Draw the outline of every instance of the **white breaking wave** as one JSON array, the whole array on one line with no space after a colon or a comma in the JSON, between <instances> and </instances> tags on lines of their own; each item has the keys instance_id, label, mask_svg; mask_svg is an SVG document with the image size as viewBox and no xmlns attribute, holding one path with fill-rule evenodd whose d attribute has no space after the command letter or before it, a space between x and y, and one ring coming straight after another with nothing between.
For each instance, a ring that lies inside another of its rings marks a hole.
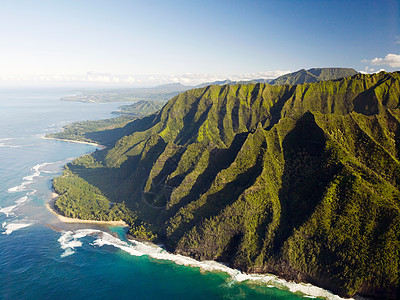
<instances>
[{"instance_id":1,"label":"white breaking wave","mask_svg":"<svg viewBox=\"0 0 400 300\"><path fill-rule=\"evenodd\" d=\"M92 230L79 230L76 232L68 231L64 232L60 238L59 237L58 241L60 244L62 249L65 250L63 254L61 254L61 257L66 257L76 252L72 249L74 249L82 246L82 242L78 240L78 239L83 237L92 233ZM95 232L99 232L101 231L97 231Z\"/></svg>"},{"instance_id":2,"label":"white breaking wave","mask_svg":"<svg viewBox=\"0 0 400 300\"><path fill-rule=\"evenodd\" d=\"M33 190L27 193L26 195L29 196L34 195L37 191L38 190L34 189Z\"/></svg>"},{"instance_id":3,"label":"white breaking wave","mask_svg":"<svg viewBox=\"0 0 400 300\"><path fill-rule=\"evenodd\" d=\"M15 214L11 211L16 207L18 206L16 205L12 205L14 206L11 206L3 208L0 209L0 213L4 213L8 218L10 216L8 215L13 215Z\"/></svg>"},{"instance_id":4,"label":"white breaking wave","mask_svg":"<svg viewBox=\"0 0 400 300\"><path fill-rule=\"evenodd\" d=\"M36 164L33 168L32 166L32 170L37 171L45 166L49 165L50 164L52 163L46 162L44 163L40 164Z\"/></svg>"},{"instance_id":5,"label":"white breaking wave","mask_svg":"<svg viewBox=\"0 0 400 300\"><path fill-rule=\"evenodd\" d=\"M33 178L40 176L40 171L39 169L49 164L49 163L45 162L47 163L37 164L33 167L30 169L35 172L34 173L30 175L23 177L23 180L32 181L35 179Z\"/></svg>"},{"instance_id":6,"label":"white breaking wave","mask_svg":"<svg viewBox=\"0 0 400 300\"><path fill-rule=\"evenodd\" d=\"M34 224L33 222L26 223L20 222L15 222L11 223L3 222L2 227L6 229L6 231L2 233L8 235L12 233L12 232L20 229L23 228L30 226ZM26 219L25 221L27 221Z\"/></svg>"},{"instance_id":7,"label":"white breaking wave","mask_svg":"<svg viewBox=\"0 0 400 300\"><path fill-rule=\"evenodd\" d=\"M78 239L87 236L95 236L96 238L92 245L100 247L107 245L113 246L134 256L142 256L146 255L155 259L172 261L179 265L197 267L203 270L213 272L222 272L228 274L235 282L252 281L261 283L270 287L276 287L282 289L288 290L293 293L301 293L309 297L322 297L326 299L335 300L344 299L328 291L310 284L302 283L289 282L274 275L270 274L247 274L229 267L223 264L213 261L198 261L192 258L180 255L176 255L168 252L164 249L158 246L151 244L147 244L132 240L128 243L117 238L108 233L99 230L87 229L82 229L74 232L68 231L63 233L59 240L61 248L65 250L61 257L65 257L74 253L73 249L77 247L81 247L82 243Z\"/></svg>"},{"instance_id":8,"label":"white breaking wave","mask_svg":"<svg viewBox=\"0 0 400 300\"><path fill-rule=\"evenodd\" d=\"M31 171L33 171L33 174L28 175L22 178L24 181L19 185L8 189L8 191L9 193L18 192L26 190L26 185L28 185L32 183L36 177L40 176L40 169L45 166L51 163L47 163L37 164L31 168Z\"/></svg>"},{"instance_id":9,"label":"white breaking wave","mask_svg":"<svg viewBox=\"0 0 400 300\"><path fill-rule=\"evenodd\" d=\"M66 257L75 253L75 251L70 248L67 248L64 252L64 253L60 255L61 258Z\"/></svg>"},{"instance_id":10,"label":"white breaking wave","mask_svg":"<svg viewBox=\"0 0 400 300\"><path fill-rule=\"evenodd\" d=\"M12 141L10 140L15 140L15 138L0 138L0 147L13 148L18 148L22 146L16 145L10 145L6 143L3 142L5 142Z\"/></svg>"},{"instance_id":11,"label":"white breaking wave","mask_svg":"<svg viewBox=\"0 0 400 300\"><path fill-rule=\"evenodd\" d=\"M25 186L31 183L30 181L25 181L27 182L24 182L19 185L8 189L8 192L11 193L18 192L26 190Z\"/></svg>"},{"instance_id":12,"label":"white breaking wave","mask_svg":"<svg viewBox=\"0 0 400 300\"><path fill-rule=\"evenodd\" d=\"M28 201L28 196L24 196L19 198L13 203L16 203L16 205L8 206L10 207L0 208L0 213L4 213L8 218L11 215L15 215L13 211L16 208L24 203ZM31 193L27 193L27 195L29 194Z\"/></svg>"},{"instance_id":13,"label":"white breaking wave","mask_svg":"<svg viewBox=\"0 0 400 300\"><path fill-rule=\"evenodd\" d=\"M8 189L8 192L11 193L19 192L27 190L26 186L32 183L33 183L35 178L40 176L42 168L48 165L51 165L52 163L45 162L45 163L35 165L30 169L33 173L22 178L24 181L19 185ZM14 215L13 210L24 203L28 201L28 196L34 195L37 191L36 189L32 189L31 191L27 192L25 196L18 198L15 202L16 205L11 206L3 208L0 208L0 213L3 213L7 215L7 217L10 215ZM42 171L45 172L47 171Z\"/></svg>"},{"instance_id":14,"label":"white breaking wave","mask_svg":"<svg viewBox=\"0 0 400 300\"><path fill-rule=\"evenodd\" d=\"M23 146L15 145L9 145L4 143L0 143L0 147L9 148L19 148Z\"/></svg>"},{"instance_id":15,"label":"white breaking wave","mask_svg":"<svg viewBox=\"0 0 400 300\"><path fill-rule=\"evenodd\" d=\"M34 145L14 145L7 143L5 143L13 140L16 140L16 138L0 138L0 147L14 148L18 148L32 146Z\"/></svg>"},{"instance_id":16,"label":"white breaking wave","mask_svg":"<svg viewBox=\"0 0 400 300\"><path fill-rule=\"evenodd\" d=\"M36 171L36 172L30 175L24 177L21 179L28 181L33 181L36 176L37 178L40 174L40 171Z\"/></svg>"},{"instance_id":17,"label":"white breaking wave","mask_svg":"<svg viewBox=\"0 0 400 300\"><path fill-rule=\"evenodd\" d=\"M20 198L15 201L15 203L20 204L21 204L27 201L28 199L28 197L26 196L24 196ZM29 194L31 193L27 193L27 195Z\"/></svg>"}]
</instances>

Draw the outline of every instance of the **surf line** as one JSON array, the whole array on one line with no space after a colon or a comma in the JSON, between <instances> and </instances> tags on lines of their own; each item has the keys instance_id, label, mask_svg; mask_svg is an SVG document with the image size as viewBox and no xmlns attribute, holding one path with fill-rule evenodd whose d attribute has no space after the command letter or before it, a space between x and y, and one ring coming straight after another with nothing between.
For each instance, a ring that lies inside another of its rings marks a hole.
<instances>
[{"instance_id":1,"label":"surf line","mask_svg":"<svg viewBox=\"0 0 400 300\"><path fill-rule=\"evenodd\" d=\"M28 190L26 188L27 185L32 184L35 178L40 176L41 172L40 169L45 166L51 164L51 163L46 162L44 163L35 165L30 169L33 173L29 175L27 175L22 178L23 182L20 184L16 186L12 187L8 189L8 193L14 193ZM0 208L0 213L1 213L5 214L8 218L10 215L14 215L14 210L29 200L28 196L30 196L36 193L36 190L33 189L29 191L23 196L14 201L15 204L7 207Z\"/></svg>"},{"instance_id":2,"label":"surf line","mask_svg":"<svg viewBox=\"0 0 400 300\"><path fill-rule=\"evenodd\" d=\"M171 261L179 265L199 268L202 270L212 272L220 272L228 274L235 282L244 282L249 281L263 284L269 287L275 287L283 290L287 290L292 293L299 293L309 297L320 297L331 300L340 300L345 299L326 290L308 283L297 283L285 280L271 274L248 274L214 261L198 261L189 257L170 253L161 247L150 243L145 243L130 239L126 242L106 232L95 229L80 229L73 231L63 231L60 238L58 239L61 249L65 251L59 256L66 257L75 253L76 248L82 247L83 243L80 239L84 237L90 236L96 239L89 245L100 247L107 245L117 248L133 256L148 256L157 260Z\"/></svg>"}]
</instances>

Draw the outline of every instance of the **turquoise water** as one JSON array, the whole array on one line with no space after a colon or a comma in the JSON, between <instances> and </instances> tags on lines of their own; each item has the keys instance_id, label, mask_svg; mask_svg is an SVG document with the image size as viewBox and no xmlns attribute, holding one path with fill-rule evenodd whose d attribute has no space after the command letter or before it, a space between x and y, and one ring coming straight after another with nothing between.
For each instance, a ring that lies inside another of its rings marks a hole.
<instances>
[{"instance_id":1,"label":"turquoise water","mask_svg":"<svg viewBox=\"0 0 400 300\"><path fill-rule=\"evenodd\" d=\"M44 134L59 130L62 126L75 121L111 117L110 113L122 104L95 104L64 102L57 99L72 93L65 90L4 90L0 91L0 299L304 299L304 296L273 287L268 283L257 283L226 274L240 274L223 266L202 265L187 259L168 254L162 248L126 241L123 227L107 227L85 224L64 224L46 209L45 205L51 198L51 179L60 174L62 166L73 158L95 150L96 146L43 139Z\"/></svg>"}]
</instances>

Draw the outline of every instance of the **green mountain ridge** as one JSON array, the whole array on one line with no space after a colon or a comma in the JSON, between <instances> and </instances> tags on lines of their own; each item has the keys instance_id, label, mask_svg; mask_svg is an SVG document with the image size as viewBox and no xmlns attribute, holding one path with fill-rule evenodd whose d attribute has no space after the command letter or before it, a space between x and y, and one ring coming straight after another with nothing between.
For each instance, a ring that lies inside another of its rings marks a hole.
<instances>
[{"instance_id":1,"label":"green mountain ridge","mask_svg":"<svg viewBox=\"0 0 400 300\"><path fill-rule=\"evenodd\" d=\"M161 101L138 101L133 104L125 105L120 106L119 109L121 110L112 113L118 114L135 116L136 117L143 117L156 112L160 110L165 104L167 102Z\"/></svg>"},{"instance_id":2,"label":"green mountain ridge","mask_svg":"<svg viewBox=\"0 0 400 300\"><path fill-rule=\"evenodd\" d=\"M160 239L171 251L197 258L222 261L247 272L265 273L270 272L291 280L310 282L344 296L359 294L394 298L399 295L400 206L400 152L400 72L375 74L360 74L336 80L281 86L262 84L212 86L186 91L173 98L156 114L129 123L119 130L107 149L83 156L68 164L62 176L54 180L53 187L60 195L55 204L58 211L67 216L103 219L126 219L131 226L130 234L143 239ZM109 202L121 203L110 207Z\"/></svg>"},{"instance_id":3,"label":"green mountain ridge","mask_svg":"<svg viewBox=\"0 0 400 300\"><path fill-rule=\"evenodd\" d=\"M358 74L358 72L351 68L313 68L308 70L302 69L298 71L291 73L283 75L269 82L272 85L283 85L285 84L294 85L306 83L310 83L327 80L333 80Z\"/></svg>"}]
</instances>

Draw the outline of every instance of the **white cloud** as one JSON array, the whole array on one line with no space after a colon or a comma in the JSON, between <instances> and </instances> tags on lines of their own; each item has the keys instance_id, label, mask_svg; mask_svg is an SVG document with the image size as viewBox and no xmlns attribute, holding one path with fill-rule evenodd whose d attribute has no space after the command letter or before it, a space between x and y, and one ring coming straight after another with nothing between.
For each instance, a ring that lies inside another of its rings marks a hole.
<instances>
[{"instance_id":1,"label":"white cloud","mask_svg":"<svg viewBox=\"0 0 400 300\"><path fill-rule=\"evenodd\" d=\"M393 68L400 67L400 55L394 54L388 54L383 58L375 58L371 60L364 60L361 62L367 63L371 63L369 64L381 66L385 65Z\"/></svg>"},{"instance_id":2,"label":"white cloud","mask_svg":"<svg viewBox=\"0 0 400 300\"><path fill-rule=\"evenodd\" d=\"M364 71L360 71L360 73L366 74L370 73L369 74L382 72L382 71L386 72L386 70L382 68L381 68L378 70L374 69L376 68L367 67L369 66L365 67Z\"/></svg>"},{"instance_id":3,"label":"white cloud","mask_svg":"<svg viewBox=\"0 0 400 300\"><path fill-rule=\"evenodd\" d=\"M202 83L229 79L234 81L258 79L273 79L291 71L287 71L277 70L275 71L269 71L253 73L232 74L228 75L201 73L195 74L189 73L178 75L161 75L157 74L137 75L125 75L106 73L87 72L86 74L76 75L56 75L24 76L4 76L0 77L0 84L17 84L21 85L40 84L47 85L52 84L78 86L95 86L114 87L154 86L156 85L172 83L180 83L185 85L192 86Z\"/></svg>"},{"instance_id":4,"label":"white cloud","mask_svg":"<svg viewBox=\"0 0 400 300\"><path fill-rule=\"evenodd\" d=\"M396 36L395 39L395 41L396 39L395 44L400 44L400 36Z\"/></svg>"},{"instance_id":5,"label":"white cloud","mask_svg":"<svg viewBox=\"0 0 400 300\"><path fill-rule=\"evenodd\" d=\"M285 71L277 70L275 71L271 71L252 73L233 74L223 75L219 74L197 73L199 74L188 73L180 75L176 75L164 76L156 77L155 80L159 80L164 83L170 83L172 82L177 83L181 83L187 85L195 85L207 82L220 81L228 79L234 81L248 80L257 79L273 79L277 77L290 72L289 70Z\"/></svg>"}]
</instances>

